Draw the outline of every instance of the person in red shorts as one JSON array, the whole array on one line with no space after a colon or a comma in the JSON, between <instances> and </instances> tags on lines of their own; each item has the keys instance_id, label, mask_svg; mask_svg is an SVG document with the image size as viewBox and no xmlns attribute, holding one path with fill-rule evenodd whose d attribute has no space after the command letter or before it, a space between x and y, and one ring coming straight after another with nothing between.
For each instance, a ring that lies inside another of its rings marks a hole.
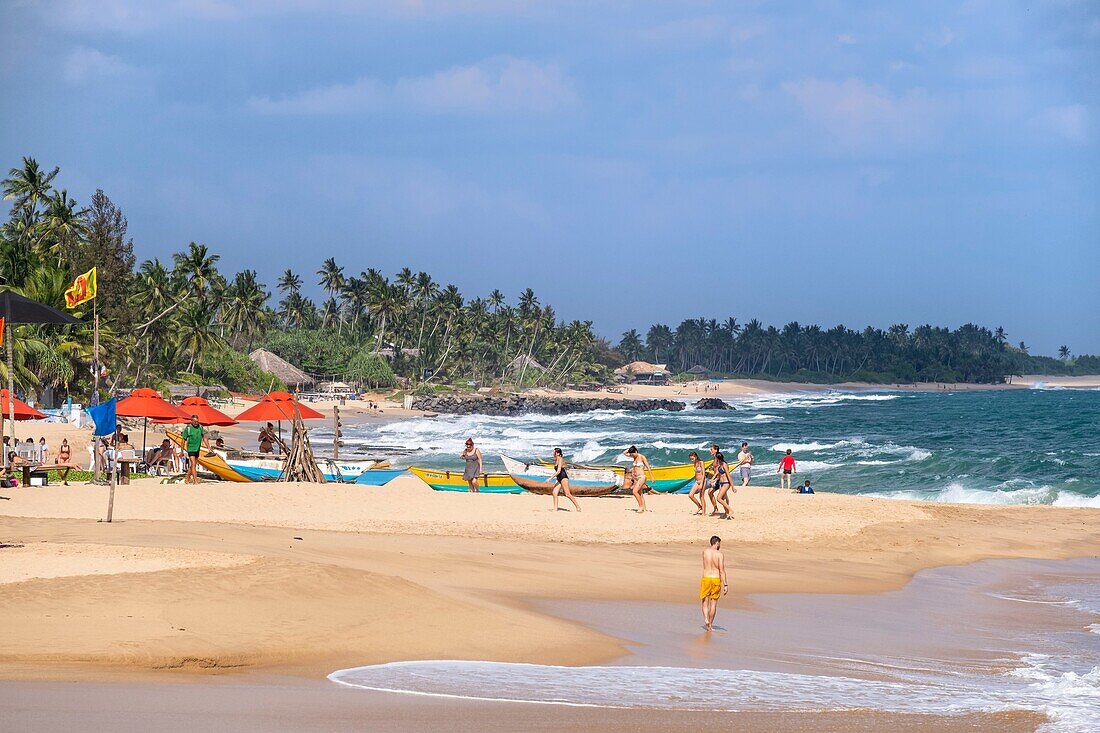
<instances>
[{"instance_id":1,"label":"person in red shorts","mask_svg":"<svg viewBox=\"0 0 1100 733\"><path fill-rule=\"evenodd\" d=\"M777 472L781 477L781 488L791 489L792 480L792 476L797 473L795 460L790 449L786 449L786 455L781 459Z\"/></svg>"}]
</instances>

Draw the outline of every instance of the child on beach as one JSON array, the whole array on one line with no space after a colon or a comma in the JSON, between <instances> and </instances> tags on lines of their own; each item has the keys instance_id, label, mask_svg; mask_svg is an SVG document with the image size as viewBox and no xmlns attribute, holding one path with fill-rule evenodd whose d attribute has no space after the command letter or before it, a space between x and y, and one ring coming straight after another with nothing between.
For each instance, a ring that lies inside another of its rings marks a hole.
<instances>
[{"instance_id":1,"label":"child on beach","mask_svg":"<svg viewBox=\"0 0 1100 733\"><path fill-rule=\"evenodd\" d=\"M797 472L794 458L791 449L786 449L786 455L781 459L777 471L781 476L781 488L791 489L792 475Z\"/></svg>"},{"instance_id":2,"label":"child on beach","mask_svg":"<svg viewBox=\"0 0 1100 733\"><path fill-rule=\"evenodd\" d=\"M815 493L811 485L811 481L807 479L802 486L798 487L797 493L802 494L813 494Z\"/></svg>"}]
</instances>

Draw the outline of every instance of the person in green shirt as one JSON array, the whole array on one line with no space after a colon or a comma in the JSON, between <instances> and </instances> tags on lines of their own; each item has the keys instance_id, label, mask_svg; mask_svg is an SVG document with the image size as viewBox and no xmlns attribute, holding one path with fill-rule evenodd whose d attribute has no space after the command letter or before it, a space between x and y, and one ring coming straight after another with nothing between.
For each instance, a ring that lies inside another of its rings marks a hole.
<instances>
[{"instance_id":1,"label":"person in green shirt","mask_svg":"<svg viewBox=\"0 0 1100 733\"><path fill-rule=\"evenodd\" d=\"M204 429L200 424L197 416L192 415L190 423L183 430L181 435L185 443L185 447L189 458L185 483L198 483L197 473L198 460L204 441Z\"/></svg>"}]
</instances>

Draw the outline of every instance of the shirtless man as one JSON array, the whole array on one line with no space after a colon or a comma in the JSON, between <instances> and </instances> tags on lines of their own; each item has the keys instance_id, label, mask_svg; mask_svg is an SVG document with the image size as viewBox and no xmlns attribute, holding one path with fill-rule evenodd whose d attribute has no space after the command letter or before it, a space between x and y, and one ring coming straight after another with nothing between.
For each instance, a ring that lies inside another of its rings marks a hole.
<instances>
[{"instance_id":1,"label":"shirtless man","mask_svg":"<svg viewBox=\"0 0 1100 733\"><path fill-rule=\"evenodd\" d=\"M712 631L719 598L728 592L728 586L723 554L721 552L721 538L713 535L710 539L710 547L703 552L703 575L700 587L701 608L706 632Z\"/></svg>"}]
</instances>

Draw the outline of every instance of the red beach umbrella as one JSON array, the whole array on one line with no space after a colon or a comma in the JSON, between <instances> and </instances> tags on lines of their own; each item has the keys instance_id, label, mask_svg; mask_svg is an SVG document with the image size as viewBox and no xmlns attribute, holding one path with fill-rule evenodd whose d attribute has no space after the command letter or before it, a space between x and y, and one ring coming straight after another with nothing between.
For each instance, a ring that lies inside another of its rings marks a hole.
<instances>
[{"instance_id":1,"label":"red beach umbrella","mask_svg":"<svg viewBox=\"0 0 1100 733\"><path fill-rule=\"evenodd\" d=\"M292 395L285 392L272 392L265 396L255 405L241 413L236 418L238 422L252 421L263 422L272 421L293 420L296 404L303 420L320 419L326 418L323 414L303 404Z\"/></svg>"},{"instance_id":2,"label":"red beach umbrella","mask_svg":"<svg viewBox=\"0 0 1100 733\"><path fill-rule=\"evenodd\" d=\"M229 426L237 424L237 421L213 407L205 398L193 396L183 400L178 407L185 415L171 420L155 419L154 423L184 423L189 422L192 415L197 417L200 424L206 426Z\"/></svg>"},{"instance_id":3,"label":"red beach umbrella","mask_svg":"<svg viewBox=\"0 0 1100 733\"><path fill-rule=\"evenodd\" d=\"M14 420L18 421L43 419L47 417L45 414L38 411L16 397L14 400L14 404L9 407L9 392L6 388L0 391L0 406L2 406L2 419L8 419L14 407Z\"/></svg>"},{"instance_id":4,"label":"red beach umbrella","mask_svg":"<svg viewBox=\"0 0 1100 733\"><path fill-rule=\"evenodd\" d=\"M158 392L150 388L138 388L133 391L130 396L117 402L116 411L118 416L144 418L143 429L143 449L142 456L145 457L147 424L150 418L169 421L182 418L189 421L190 415L163 399Z\"/></svg>"}]
</instances>

